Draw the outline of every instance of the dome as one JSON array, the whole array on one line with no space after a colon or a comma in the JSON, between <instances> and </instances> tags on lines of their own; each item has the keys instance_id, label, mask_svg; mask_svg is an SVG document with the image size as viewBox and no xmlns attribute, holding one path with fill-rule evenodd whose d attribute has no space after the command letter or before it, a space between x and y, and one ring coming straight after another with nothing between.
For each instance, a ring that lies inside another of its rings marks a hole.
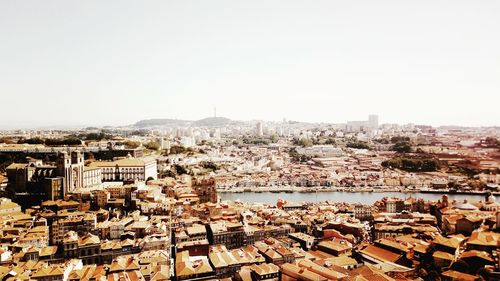
<instances>
[{"instance_id":1,"label":"dome","mask_svg":"<svg viewBox=\"0 0 500 281\"><path fill-rule=\"evenodd\" d=\"M467 202L465 199L463 203L458 202L454 204L454 207L459 209L462 210L478 210L478 207L475 206Z\"/></svg>"},{"instance_id":2,"label":"dome","mask_svg":"<svg viewBox=\"0 0 500 281\"><path fill-rule=\"evenodd\" d=\"M487 203L490 204L496 203L496 199L495 196L491 194L491 196L490 194L487 198Z\"/></svg>"}]
</instances>

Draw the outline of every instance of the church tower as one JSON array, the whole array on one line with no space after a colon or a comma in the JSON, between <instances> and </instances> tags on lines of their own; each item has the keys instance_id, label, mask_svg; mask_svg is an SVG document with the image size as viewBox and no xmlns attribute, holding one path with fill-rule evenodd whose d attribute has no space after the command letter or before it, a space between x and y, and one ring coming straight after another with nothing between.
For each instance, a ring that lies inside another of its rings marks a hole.
<instances>
[{"instance_id":1,"label":"church tower","mask_svg":"<svg viewBox=\"0 0 500 281\"><path fill-rule=\"evenodd\" d=\"M68 190L71 185L70 183L71 177L70 178L71 172L71 158L68 154L68 153L64 151L59 154L57 161L57 176L62 177L63 177L63 186L64 194L66 194Z\"/></svg>"},{"instance_id":2,"label":"church tower","mask_svg":"<svg viewBox=\"0 0 500 281\"><path fill-rule=\"evenodd\" d=\"M71 154L71 184L69 190L72 191L76 189L84 187L83 186L83 180L84 160L83 153L79 151L73 151Z\"/></svg>"}]
</instances>

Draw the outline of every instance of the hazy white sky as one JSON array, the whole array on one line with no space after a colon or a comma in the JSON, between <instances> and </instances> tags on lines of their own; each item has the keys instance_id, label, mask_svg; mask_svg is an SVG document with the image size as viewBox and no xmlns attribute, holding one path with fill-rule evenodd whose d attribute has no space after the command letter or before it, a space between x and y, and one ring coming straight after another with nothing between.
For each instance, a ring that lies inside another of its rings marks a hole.
<instances>
[{"instance_id":1,"label":"hazy white sky","mask_svg":"<svg viewBox=\"0 0 500 281\"><path fill-rule=\"evenodd\" d=\"M379 114L381 122L472 125L500 125L500 1L449 0L393 1L333 1L270 1L203 0L195 1L88 1L28 1L4 0L0 3L0 128L54 125L109 125L128 124L144 118L200 119L212 115L213 107L217 105L218 115L241 120L259 119L280 120L285 117L292 120L338 122L363 119L370 113Z\"/></svg>"}]
</instances>

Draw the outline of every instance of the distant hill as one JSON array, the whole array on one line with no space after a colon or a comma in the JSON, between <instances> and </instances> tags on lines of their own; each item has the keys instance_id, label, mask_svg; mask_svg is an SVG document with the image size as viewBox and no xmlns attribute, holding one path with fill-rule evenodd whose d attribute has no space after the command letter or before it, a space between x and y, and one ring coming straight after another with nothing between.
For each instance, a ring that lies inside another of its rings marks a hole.
<instances>
[{"instance_id":1,"label":"distant hill","mask_svg":"<svg viewBox=\"0 0 500 281\"><path fill-rule=\"evenodd\" d=\"M141 128L159 126L183 126L187 125L192 122L191 121L175 119L149 119L145 120L141 120L136 123L132 126Z\"/></svg>"},{"instance_id":2,"label":"distant hill","mask_svg":"<svg viewBox=\"0 0 500 281\"><path fill-rule=\"evenodd\" d=\"M182 127L186 126L203 127L215 127L224 126L236 123L236 121L232 121L231 119L223 117L210 117L195 121L173 119L154 119L140 120L132 126L139 128L156 127Z\"/></svg>"},{"instance_id":3,"label":"distant hill","mask_svg":"<svg viewBox=\"0 0 500 281\"><path fill-rule=\"evenodd\" d=\"M232 123L232 120L228 118L222 117L209 117L193 122L192 125L196 127L206 127L223 126L228 125Z\"/></svg>"}]
</instances>

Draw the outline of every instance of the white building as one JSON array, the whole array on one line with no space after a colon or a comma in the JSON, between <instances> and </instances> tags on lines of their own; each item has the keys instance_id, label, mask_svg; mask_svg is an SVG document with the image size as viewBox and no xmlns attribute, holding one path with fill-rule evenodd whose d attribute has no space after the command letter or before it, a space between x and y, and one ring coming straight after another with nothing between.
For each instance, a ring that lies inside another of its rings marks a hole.
<instances>
[{"instance_id":1,"label":"white building","mask_svg":"<svg viewBox=\"0 0 500 281\"><path fill-rule=\"evenodd\" d=\"M256 125L256 135L260 137L264 136L263 135L263 126L262 122L258 122Z\"/></svg>"},{"instance_id":2,"label":"white building","mask_svg":"<svg viewBox=\"0 0 500 281\"><path fill-rule=\"evenodd\" d=\"M128 157L130 158L126 158L113 161L97 161L90 164L90 167L97 167L101 168L102 181L144 181L150 178L157 179L157 164L156 160L150 157L138 158L132 158Z\"/></svg>"},{"instance_id":3,"label":"white building","mask_svg":"<svg viewBox=\"0 0 500 281\"><path fill-rule=\"evenodd\" d=\"M297 153L302 154L307 156L323 158L326 157L338 157L343 155L342 149L334 146L332 145L317 145L315 146L302 148L302 147L296 149Z\"/></svg>"},{"instance_id":4,"label":"white building","mask_svg":"<svg viewBox=\"0 0 500 281\"><path fill-rule=\"evenodd\" d=\"M10 199L6 198L0 198L0 215L6 215L16 213L21 213L21 208L18 204L11 201Z\"/></svg>"},{"instance_id":5,"label":"white building","mask_svg":"<svg viewBox=\"0 0 500 281\"><path fill-rule=\"evenodd\" d=\"M379 125L378 116L379 115L369 115L368 119L368 123L369 127L371 127L373 129L377 129Z\"/></svg>"},{"instance_id":6,"label":"white building","mask_svg":"<svg viewBox=\"0 0 500 281\"><path fill-rule=\"evenodd\" d=\"M101 168L97 167L84 167L83 176L83 187L86 188L91 187L98 186L102 184L102 172Z\"/></svg>"}]
</instances>

